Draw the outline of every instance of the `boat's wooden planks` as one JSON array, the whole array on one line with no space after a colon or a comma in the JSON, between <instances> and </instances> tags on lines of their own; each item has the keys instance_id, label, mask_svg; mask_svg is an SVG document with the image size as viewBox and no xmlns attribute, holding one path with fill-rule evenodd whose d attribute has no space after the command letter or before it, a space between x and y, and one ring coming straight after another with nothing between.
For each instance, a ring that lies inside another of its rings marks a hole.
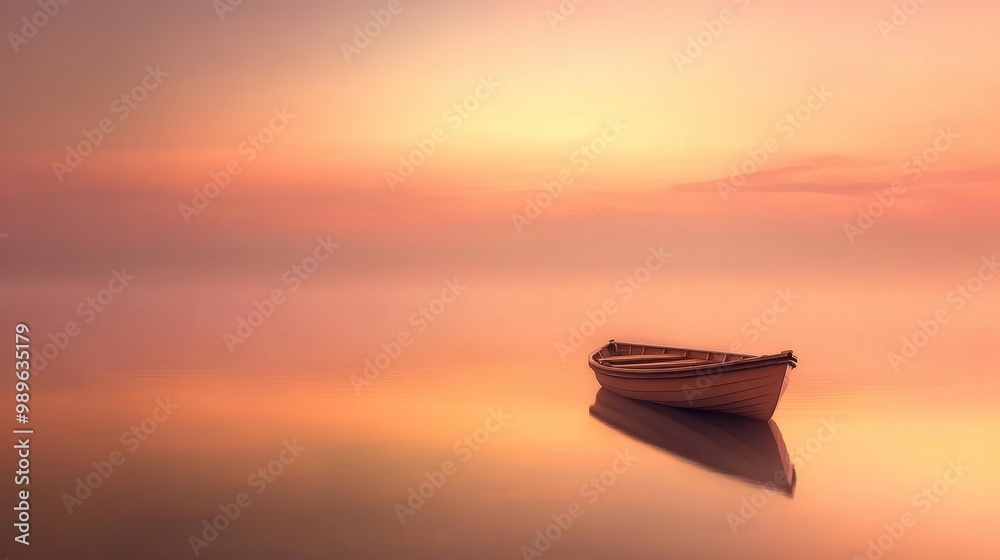
<instances>
[{"instance_id":1,"label":"boat's wooden planks","mask_svg":"<svg viewBox=\"0 0 1000 560\"><path fill-rule=\"evenodd\" d=\"M771 417L789 380L788 371L796 366L796 358L791 351L771 355L757 356L671 347L646 346L612 343L591 354L590 363L601 385L605 388L626 397L678 407L719 411L765 420Z\"/></svg>"}]
</instances>

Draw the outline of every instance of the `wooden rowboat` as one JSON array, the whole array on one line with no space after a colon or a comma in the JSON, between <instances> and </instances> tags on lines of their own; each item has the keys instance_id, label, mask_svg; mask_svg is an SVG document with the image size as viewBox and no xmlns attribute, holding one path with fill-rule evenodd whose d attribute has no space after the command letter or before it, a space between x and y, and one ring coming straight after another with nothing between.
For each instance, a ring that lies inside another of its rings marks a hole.
<instances>
[{"instance_id":1,"label":"wooden rowboat","mask_svg":"<svg viewBox=\"0 0 1000 560\"><path fill-rule=\"evenodd\" d=\"M772 488L788 496L793 496L796 480L795 470L781 433L774 420L761 421L740 416L693 410L683 410L625 398L603 388L598 391L590 414L612 428L643 443L665 451L690 464L743 481Z\"/></svg>"},{"instance_id":2,"label":"wooden rowboat","mask_svg":"<svg viewBox=\"0 0 1000 560\"><path fill-rule=\"evenodd\" d=\"M789 381L788 372L797 365L797 359L791 350L772 355L756 356L742 354L616 342L612 341L594 352L589 356L589 364L601 386L617 394L634 399L683 408L692 408L741 415L762 420L770 420Z\"/></svg>"}]
</instances>

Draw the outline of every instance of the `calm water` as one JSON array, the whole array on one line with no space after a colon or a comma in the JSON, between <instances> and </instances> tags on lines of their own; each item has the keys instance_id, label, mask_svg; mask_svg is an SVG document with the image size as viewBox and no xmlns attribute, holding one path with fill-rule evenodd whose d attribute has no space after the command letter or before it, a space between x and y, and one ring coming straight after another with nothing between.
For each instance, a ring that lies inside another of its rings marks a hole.
<instances>
[{"instance_id":1,"label":"calm water","mask_svg":"<svg viewBox=\"0 0 1000 560\"><path fill-rule=\"evenodd\" d=\"M586 283L516 284L470 274L450 303L435 303L451 276L433 276L406 287L343 284L326 276L293 293L231 354L223 338L275 284L258 278L239 289L153 285L129 287L87 324L76 306L102 285L102 279L48 288L11 288L7 317L32 323L35 352L70 319L83 323L81 330L35 377L32 402L32 546L8 548L11 558L173 559L198 557L260 559L379 558L854 558L995 558L1000 546L995 526L998 517L997 370L991 353L998 298L988 286L896 372L886 357L947 299L950 278L880 288L829 280L798 281L791 305L774 305L779 287L766 280L692 282L665 275L648 280L629 300L614 290L617 273ZM738 342L750 353L794 348L801 362L770 426L664 413L607 399L586 365L586 352L609 338L723 348ZM571 328L590 332L586 317L611 297L618 308L563 362L556 344L572 347ZM785 452L794 464L794 485L768 485ZM360 386L367 360L389 367ZM410 341L393 360L378 356L396 340ZM763 328L743 326L756 316Z\"/></svg>"}]
</instances>

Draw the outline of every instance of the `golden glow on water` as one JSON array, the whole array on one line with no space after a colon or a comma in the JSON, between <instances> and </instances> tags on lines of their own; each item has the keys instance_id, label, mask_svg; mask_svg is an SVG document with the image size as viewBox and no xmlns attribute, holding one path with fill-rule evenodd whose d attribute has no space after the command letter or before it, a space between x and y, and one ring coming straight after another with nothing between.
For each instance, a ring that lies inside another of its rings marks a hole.
<instances>
[{"instance_id":1,"label":"golden glow on water","mask_svg":"<svg viewBox=\"0 0 1000 560\"><path fill-rule=\"evenodd\" d=\"M800 364L774 418L797 472L793 496L785 496L618 430L588 413L598 388L581 352L563 364L550 343L535 344L533 337L561 335L542 321L519 331L497 330L481 314L479 323L464 318L466 307L491 300L502 309L497 290L472 298L472 290L358 396L350 381L378 351L378 346L340 344L337 365L328 369L295 367L301 357L271 356L237 368L157 368L139 355L144 368L108 368L81 380L70 363L56 361L38 381L39 434L47 434L36 467L47 476L38 499L40 516L66 539L41 545L54 554L69 553L68 542L93 551L110 527L143 533L145 541L124 539L118 552L147 550L147 542L157 542L163 559L189 554L188 536L242 491L254 501L209 550L220 556L265 557L263 551L279 548L315 558L334 547L359 556L381 557L435 550L493 558L513 557L559 514L578 502L585 512L551 548L552 557L575 558L649 553L707 559L739 550L759 550L755 558L799 558L802 549L822 549L828 556L849 557L863 550L907 511L918 520L891 549L903 558L937 558L958 538L974 558L998 546L990 525L999 490L992 466L997 461L995 385L973 395L958 375L955 388L945 391L915 370L907 387L893 386L881 360L853 372L841 368L851 357L801 338ZM62 498L115 449L124 451L125 463L68 516ZM180 407L132 454L120 439L124 430L148 417L158 399L168 398ZM247 479L279 457L284 442L293 440L307 449L258 495ZM396 508L450 460L455 472L400 524ZM952 462L970 467L930 508L915 496L944 477ZM311 291L275 321L299 321L298 313L327 297ZM617 453L627 453L636 460L611 480L605 471L616 466ZM418 306L426 294L384 292L388 306L403 298ZM802 305L790 324L828 308ZM476 349L463 341L470 333L485 341L488 332L494 340ZM525 353L496 358L495 348L524 347ZM311 335L314 345L337 334L317 329ZM767 333L768 345L789 335L780 330ZM508 417L500 427L488 420L496 410ZM978 327L968 322L952 331L956 337ZM95 333L88 344L98 347L112 342ZM587 486L605 474L603 493ZM707 327L690 317L692 334ZM257 343L267 345L270 335L262 329ZM197 358L207 362L223 345ZM970 354L964 361L970 369L978 358ZM670 426L652 428L670 436Z\"/></svg>"}]
</instances>

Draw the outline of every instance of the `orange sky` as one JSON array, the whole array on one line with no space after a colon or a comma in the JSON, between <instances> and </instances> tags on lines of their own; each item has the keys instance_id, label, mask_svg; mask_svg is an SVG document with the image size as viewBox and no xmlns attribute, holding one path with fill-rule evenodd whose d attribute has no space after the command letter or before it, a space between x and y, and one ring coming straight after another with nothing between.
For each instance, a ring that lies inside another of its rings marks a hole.
<instances>
[{"instance_id":1,"label":"orange sky","mask_svg":"<svg viewBox=\"0 0 1000 560\"><path fill-rule=\"evenodd\" d=\"M122 252L132 243L168 247L184 238L225 245L259 234L273 241L333 231L370 246L404 237L427 246L457 235L486 245L515 243L510 214L525 212L525 200L567 170L573 175L558 201L527 232L562 223L564 232L576 232L598 214L610 225L668 218L679 228L697 229L705 217L739 224L742 235L768 237L778 219L799 239L832 234L826 254L841 249L842 227L894 180L907 178L905 165L948 129L958 136L876 226L889 244L920 231L935 230L960 243L995 234L998 108L1000 51L992 25L1000 14L997 3L973 0L925 4L889 33L893 3L852 0L829 5L787 1L587 2L561 19L551 16L560 4L553 2L325 2L245 3L219 16L209 2L189 4L128 3L68 4L24 42L10 38L2 56L0 164L0 229L37 247L73 243ZM189 231L179 209L233 160L240 171ZM727 203L718 194L718 183L769 144L772 152ZM392 191L387 187L386 173L437 133L434 152ZM26 36L22 16L31 19L38 5L22 0L0 7L3 30ZM603 133L609 118L625 129L583 168L576 151ZM103 124L108 128L92 152L67 173L67 146L77 146ZM253 150L246 144L284 108L292 116ZM141 85L151 68L163 71L131 106L119 97ZM356 39L356 26L379 31L366 45ZM455 105L469 100L475 108L456 117ZM373 23L372 9L381 13L386 25ZM48 225L45 232L31 231L40 218ZM362 45L346 58L345 43Z\"/></svg>"}]
</instances>

